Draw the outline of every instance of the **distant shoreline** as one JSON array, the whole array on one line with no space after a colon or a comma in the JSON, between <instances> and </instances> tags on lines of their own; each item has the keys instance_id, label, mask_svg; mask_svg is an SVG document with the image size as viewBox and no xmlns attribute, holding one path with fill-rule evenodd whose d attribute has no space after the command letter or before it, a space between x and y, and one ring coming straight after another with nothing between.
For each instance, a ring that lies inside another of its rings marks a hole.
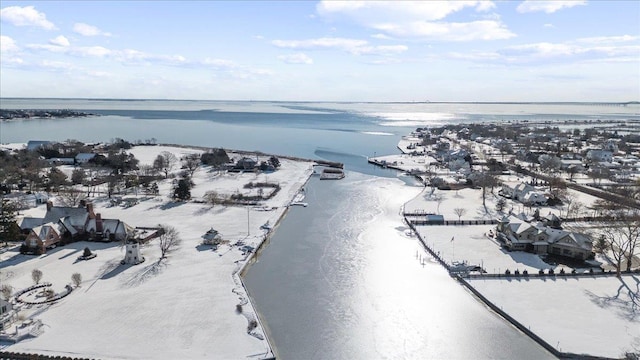
<instances>
[{"instance_id":1,"label":"distant shoreline","mask_svg":"<svg viewBox=\"0 0 640 360\"><path fill-rule=\"evenodd\" d=\"M99 116L98 114L80 111L65 109L49 109L51 110L43 109L0 109L0 121L4 121L26 119L73 118L80 117Z\"/></svg>"}]
</instances>

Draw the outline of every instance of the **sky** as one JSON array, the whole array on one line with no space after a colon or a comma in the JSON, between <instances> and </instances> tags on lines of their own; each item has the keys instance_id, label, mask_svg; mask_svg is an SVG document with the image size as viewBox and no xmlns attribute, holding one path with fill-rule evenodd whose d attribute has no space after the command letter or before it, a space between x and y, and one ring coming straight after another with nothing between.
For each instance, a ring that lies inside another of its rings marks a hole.
<instances>
[{"instance_id":1,"label":"sky","mask_svg":"<svg viewBox=\"0 0 640 360\"><path fill-rule=\"evenodd\" d=\"M631 1L359 1L66 1L0 1L0 97L107 98L228 100L323 101L589 101L620 102L640 100L640 1Z\"/></svg>"}]
</instances>

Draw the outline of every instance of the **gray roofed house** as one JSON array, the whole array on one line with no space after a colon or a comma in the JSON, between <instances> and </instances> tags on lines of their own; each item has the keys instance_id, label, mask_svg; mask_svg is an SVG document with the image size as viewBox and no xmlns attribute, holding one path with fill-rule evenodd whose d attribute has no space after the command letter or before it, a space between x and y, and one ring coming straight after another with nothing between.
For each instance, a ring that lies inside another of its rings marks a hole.
<instances>
[{"instance_id":1,"label":"gray roofed house","mask_svg":"<svg viewBox=\"0 0 640 360\"><path fill-rule=\"evenodd\" d=\"M40 232L43 227L48 226L47 228L55 227L57 238L61 239L65 236L70 240L77 239L77 236L85 235L87 239L112 241L116 240L120 241L129 239L134 233L134 228L130 226L118 219L102 219L100 214L95 214L93 210L93 203L88 203L83 207L75 207L53 206L51 202L47 202L47 212L43 218L24 217L17 223L23 232L29 232L29 242L25 241L26 245L31 248L37 249L42 252L46 251L48 244L42 241L36 244L38 238L40 238L39 233L34 233L34 231ZM53 233L48 230L48 233Z\"/></svg>"},{"instance_id":2,"label":"gray roofed house","mask_svg":"<svg viewBox=\"0 0 640 360\"><path fill-rule=\"evenodd\" d=\"M504 236L505 247L510 250L521 250L533 252L539 254L551 254L564 256L583 260L591 256L592 250L592 241L589 236L584 234L566 231L559 228L549 227L544 221L535 223L525 221L512 215L508 217L503 217L499 222L496 230ZM550 215L547 220L559 220L558 218Z\"/></svg>"}]
</instances>

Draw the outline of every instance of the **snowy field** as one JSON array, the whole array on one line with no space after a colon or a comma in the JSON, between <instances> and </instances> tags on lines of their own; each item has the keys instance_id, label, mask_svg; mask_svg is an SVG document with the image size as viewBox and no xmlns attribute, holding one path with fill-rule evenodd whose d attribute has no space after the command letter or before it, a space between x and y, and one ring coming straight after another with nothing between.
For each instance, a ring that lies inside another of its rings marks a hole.
<instances>
[{"instance_id":1,"label":"snowy field","mask_svg":"<svg viewBox=\"0 0 640 360\"><path fill-rule=\"evenodd\" d=\"M623 276L624 284L615 277L561 277L541 279L531 278L527 280L474 279L469 282L489 299L550 344L565 352L619 358L627 351L640 349L640 320L639 277L635 276ZM487 235L490 230L495 231L495 225L462 225L436 226L416 226L423 240L447 262L466 260L469 264L482 266L488 273L503 273L506 269L522 271L526 269L531 274L536 274L539 269L554 269L557 274L562 267L568 274L572 268L562 265L549 265L534 254L517 251L510 252L502 249L498 243ZM433 193L429 187L405 205L405 211L422 210L443 215L446 220L458 220L454 208L464 208L465 212L461 219L494 219L501 215L494 209L498 196L489 194L486 199L487 211L482 205L481 190L468 189L442 191L436 189ZM588 205L594 198L588 195L577 193L576 198ZM558 214L561 209L546 207L539 212L544 216L548 213ZM507 208L521 209L531 215L527 208L518 208L518 203L507 200ZM574 223L570 226L577 231L586 229L586 224ZM635 313L629 289L635 293ZM587 269L577 269L581 273Z\"/></svg>"},{"instance_id":2,"label":"snowy field","mask_svg":"<svg viewBox=\"0 0 640 360\"><path fill-rule=\"evenodd\" d=\"M615 277L567 277L518 279L473 279L468 282L491 301L560 351L614 358L622 358L626 352L637 352L640 348L640 300L638 296L640 278L636 275L627 275L619 279ZM630 292L635 292L635 300L631 298ZM636 302L635 311L632 301Z\"/></svg>"},{"instance_id":3,"label":"snowy field","mask_svg":"<svg viewBox=\"0 0 640 360\"><path fill-rule=\"evenodd\" d=\"M24 308L20 315L23 320L30 316L42 320L46 329L39 337L12 344L0 343L0 348L7 351L117 359L168 358L179 359L218 358L222 359L261 358L270 356L271 350L260 325L248 335L248 322L257 318L237 274L251 256L240 249L242 245L258 246L267 232L260 227L267 222L275 224L312 173L312 163L281 159L281 169L269 174L239 173L230 174L220 173L203 166L194 173L193 199L199 199L210 189L222 194L244 193L243 185L249 182L266 181L278 183L282 188L277 195L263 203L269 211L260 208L173 202L169 199L171 179L159 182L160 196L138 195L139 203L131 207L110 206L107 198L92 198L96 213L101 213L103 218L118 218L132 226L152 227L161 224L169 224L179 230L183 243L161 262L157 239L141 248L146 261L136 266L120 265L125 251L116 243L78 242L51 250L39 257L18 254L17 247L0 255L0 280L19 290L32 285L31 270L42 270L44 282L51 282L55 291L62 291L76 272L82 274L83 282L71 294L53 305L36 305ZM150 164L161 151L170 151L179 158L187 153L200 152L192 149L155 146L134 147L131 151L142 164ZM211 246L202 245L202 235L212 227L220 232L226 244L214 251ZM98 257L87 261L76 261L84 247L89 247ZM42 216L46 209L42 206L26 211L26 216ZM237 312L237 304L243 304L242 314Z\"/></svg>"}]
</instances>

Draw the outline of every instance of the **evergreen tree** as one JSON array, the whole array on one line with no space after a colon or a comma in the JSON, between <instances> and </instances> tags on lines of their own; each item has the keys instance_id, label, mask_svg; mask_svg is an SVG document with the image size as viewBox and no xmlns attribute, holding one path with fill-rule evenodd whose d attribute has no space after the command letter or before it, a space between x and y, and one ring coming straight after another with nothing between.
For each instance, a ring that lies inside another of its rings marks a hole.
<instances>
[{"instance_id":1,"label":"evergreen tree","mask_svg":"<svg viewBox=\"0 0 640 360\"><path fill-rule=\"evenodd\" d=\"M185 178L180 178L182 179L179 179L175 188L174 189L173 199L184 200L182 201L187 200L191 198L191 192L190 194L191 185L190 180Z\"/></svg>"},{"instance_id":2,"label":"evergreen tree","mask_svg":"<svg viewBox=\"0 0 640 360\"><path fill-rule=\"evenodd\" d=\"M16 222L17 207L14 203L6 199L2 199L0 203L0 240L4 241L6 245L11 240L13 241L18 240L20 234L19 229Z\"/></svg>"}]
</instances>

